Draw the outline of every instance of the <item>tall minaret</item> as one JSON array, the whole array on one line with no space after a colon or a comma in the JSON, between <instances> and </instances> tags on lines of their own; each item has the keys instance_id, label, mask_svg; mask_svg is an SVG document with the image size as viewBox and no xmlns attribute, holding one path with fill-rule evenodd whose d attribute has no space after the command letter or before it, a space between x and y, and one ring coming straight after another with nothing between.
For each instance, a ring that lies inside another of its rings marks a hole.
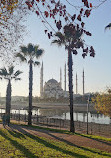
<instances>
[{"instance_id":1,"label":"tall minaret","mask_svg":"<svg viewBox=\"0 0 111 158\"><path fill-rule=\"evenodd\" d=\"M62 89L62 71L60 67L60 85Z\"/></svg>"},{"instance_id":2,"label":"tall minaret","mask_svg":"<svg viewBox=\"0 0 111 158\"><path fill-rule=\"evenodd\" d=\"M83 96L85 92L84 89L84 68L83 70Z\"/></svg>"},{"instance_id":3,"label":"tall minaret","mask_svg":"<svg viewBox=\"0 0 111 158\"><path fill-rule=\"evenodd\" d=\"M78 94L78 83L77 80L78 82L77 76L77 72L76 74L76 94Z\"/></svg>"},{"instance_id":4,"label":"tall minaret","mask_svg":"<svg viewBox=\"0 0 111 158\"><path fill-rule=\"evenodd\" d=\"M40 97L43 97L43 61L42 64L40 74Z\"/></svg>"},{"instance_id":5,"label":"tall minaret","mask_svg":"<svg viewBox=\"0 0 111 158\"><path fill-rule=\"evenodd\" d=\"M64 90L66 93L66 64L65 62L64 73Z\"/></svg>"}]
</instances>

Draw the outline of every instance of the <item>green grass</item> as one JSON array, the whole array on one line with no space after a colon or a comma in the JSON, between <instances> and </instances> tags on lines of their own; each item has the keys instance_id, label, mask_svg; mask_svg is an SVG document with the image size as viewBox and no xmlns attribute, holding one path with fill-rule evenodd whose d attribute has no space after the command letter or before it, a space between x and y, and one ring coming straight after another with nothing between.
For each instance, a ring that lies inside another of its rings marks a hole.
<instances>
[{"instance_id":1,"label":"green grass","mask_svg":"<svg viewBox=\"0 0 111 158\"><path fill-rule=\"evenodd\" d=\"M36 129L41 129L49 131L61 133L66 134L75 135L73 134L78 135L92 139L106 141L111 142L111 138L109 138L101 136L93 135L83 134L77 133L73 133L67 130L63 130L57 129L47 128L38 126L30 125L32 126L21 124L22 126L35 128Z\"/></svg>"},{"instance_id":2,"label":"green grass","mask_svg":"<svg viewBox=\"0 0 111 158\"><path fill-rule=\"evenodd\" d=\"M35 136L30 134L24 134L16 131L12 131L5 129L1 129L0 132L0 158L20 158L18 157L25 158L25 157L32 158L71 158L75 157L76 158L110 158L111 156L111 154L109 153L103 152L99 150L90 148L73 145L70 145L66 142L62 142L44 138L42 137Z\"/></svg>"},{"instance_id":3,"label":"green grass","mask_svg":"<svg viewBox=\"0 0 111 158\"><path fill-rule=\"evenodd\" d=\"M91 135L83 134L77 134L82 136L85 137L90 138L91 139L104 141L111 142L111 138L107 138L102 136Z\"/></svg>"},{"instance_id":4,"label":"green grass","mask_svg":"<svg viewBox=\"0 0 111 158\"><path fill-rule=\"evenodd\" d=\"M73 135L74 134L78 135L92 139L96 140L100 140L104 141L111 142L111 138L103 137L104 136L90 135L77 133L73 133L67 130L56 129L43 127L35 125L31 125L31 126L24 124L19 124L19 125L27 127L31 127L37 129L41 129L49 131L56 132L60 133ZM18 123L14 122L12 123L18 125ZM1 123L1 119L0 121Z\"/></svg>"}]
</instances>

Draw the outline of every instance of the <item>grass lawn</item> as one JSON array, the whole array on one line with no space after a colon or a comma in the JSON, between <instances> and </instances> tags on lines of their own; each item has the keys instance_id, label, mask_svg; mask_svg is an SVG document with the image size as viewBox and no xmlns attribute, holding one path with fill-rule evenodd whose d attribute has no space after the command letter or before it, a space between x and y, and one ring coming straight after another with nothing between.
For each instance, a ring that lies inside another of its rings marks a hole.
<instances>
[{"instance_id":1,"label":"grass lawn","mask_svg":"<svg viewBox=\"0 0 111 158\"><path fill-rule=\"evenodd\" d=\"M5 129L1 129L0 132L0 158L20 158L18 157L25 158L25 157L32 158L64 158L74 158L72 157L79 158L111 158L111 153L101 152L100 150L88 148L86 147L76 147L66 144L68 143L53 140L40 137L29 134L25 134L14 131L12 131Z\"/></svg>"},{"instance_id":2,"label":"grass lawn","mask_svg":"<svg viewBox=\"0 0 111 158\"><path fill-rule=\"evenodd\" d=\"M66 130L62 130L58 129L48 128L37 126L31 125L33 126L28 126L30 127L40 129L49 130L47 131L52 131L60 133L68 134L73 135L74 134L78 135L92 139L99 140L107 141L111 142L111 138L103 137L104 136L90 135L86 134L74 133L69 132L71 131ZM20 124L23 126L27 126L29 125Z\"/></svg>"}]
</instances>

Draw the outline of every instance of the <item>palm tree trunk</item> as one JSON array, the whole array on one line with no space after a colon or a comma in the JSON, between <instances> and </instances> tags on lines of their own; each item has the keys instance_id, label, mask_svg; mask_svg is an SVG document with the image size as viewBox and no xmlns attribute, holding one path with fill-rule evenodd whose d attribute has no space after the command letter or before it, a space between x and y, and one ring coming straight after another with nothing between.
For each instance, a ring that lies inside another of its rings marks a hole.
<instances>
[{"instance_id":1,"label":"palm tree trunk","mask_svg":"<svg viewBox=\"0 0 111 158\"><path fill-rule=\"evenodd\" d=\"M10 79L7 86L6 97L6 112L10 117L11 104L11 82ZM10 123L10 120L9 121Z\"/></svg>"},{"instance_id":2,"label":"palm tree trunk","mask_svg":"<svg viewBox=\"0 0 111 158\"><path fill-rule=\"evenodd\" d=\"M32 60L30 60L29 71L29 103L28 116L28 125L32 125L32 92L33 78L33 73L32 64Z\"/></svg>"},{"instance_id":3,"label":"palm tree trunk","mask_svg":"<svg viewBox=\"0 0 111 158\"><path fill-rule=\"evenodd\" d=\"M69 84L69 95L70 109L70 132L73 132L74 134L75 130L74 126L73 111L73 84L72 75L73 77L72 72L73 72L72 67L73 64L72 59L72 54L70 50L68 50L68 70Z\"/></svg>"}]
</instances>

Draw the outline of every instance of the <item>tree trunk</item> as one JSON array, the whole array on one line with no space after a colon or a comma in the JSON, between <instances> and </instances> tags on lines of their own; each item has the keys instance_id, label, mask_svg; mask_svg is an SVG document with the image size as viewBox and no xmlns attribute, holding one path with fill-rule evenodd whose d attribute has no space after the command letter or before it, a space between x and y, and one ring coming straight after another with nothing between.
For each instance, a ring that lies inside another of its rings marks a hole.
<instances>
[{"instance_id":1,"label":"tree trunk","mask_svg":"<svg viewBox=\"0 0 111 158\"><path fill-rule=\"evenodd\" d=\"M6 97L6 112L10 117L11 104L11 82L10 79L7 86ZM10 120L9 121L10 123Z\"/></svg>"},{"instance_id":2,"label":"tree trunk","mask_svg":"<svg viewBox=\"0 0 111 158\"><path fill-rule=\"evenodd\" d=\"M70 106L69 104L70 108L70 132L73 132L74 134L75 130L74 126L73 111L73 84L72 75L73 77L72 71L73 73L72 66L73 65L72 58L72 54L70 50L68 50L68 70L69 84L69 100Z\"/></svg>"},{"instance_id":3,"label":"tree trunk","mask_svg":"<svg viewBox=\"0 0 111 158\"><path fill-rule=\"evenodd\" d=\"M32 64L32 60L30 60L29 71L29 103L28 116L28 125L32 125L32 92L33 78L33 73Z\"/></svg>"}]
</instances>

